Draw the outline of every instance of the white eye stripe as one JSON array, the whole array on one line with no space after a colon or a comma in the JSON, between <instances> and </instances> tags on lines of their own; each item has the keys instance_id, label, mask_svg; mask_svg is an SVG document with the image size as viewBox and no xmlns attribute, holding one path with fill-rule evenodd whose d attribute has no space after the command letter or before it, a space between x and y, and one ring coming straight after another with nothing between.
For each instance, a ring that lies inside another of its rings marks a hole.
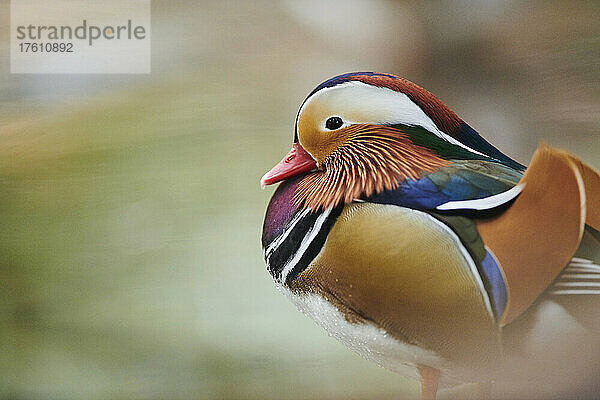
<instances>
[{"instance_id":1,"label":"white eye stripe","mask_svg":"<svg viewBox=\"0 0 600 400\"><path fill-rule=\"evenodd\" d=\"M389 88L377 87L358 81L349 81L338 85L321 89L305 100L298 113L296 121L296 130L299 130L299 123L303 112L317 102L320 108L325 108L335 113L323 118L316 128L323 132L333 132L325 127L328 118L332 116L340 116L345 124L338 129L357 123L368 123L381 125L386 124L402 124L412 126L420 126L439 137L449 142L465 149L475 154L482 155L482 153L460 142L441 130L425 112L404 93L395 91ZM342 110L346 114L337 114ZM350 112L351 117L347 118Z\"/></svg>"}]
</instances>

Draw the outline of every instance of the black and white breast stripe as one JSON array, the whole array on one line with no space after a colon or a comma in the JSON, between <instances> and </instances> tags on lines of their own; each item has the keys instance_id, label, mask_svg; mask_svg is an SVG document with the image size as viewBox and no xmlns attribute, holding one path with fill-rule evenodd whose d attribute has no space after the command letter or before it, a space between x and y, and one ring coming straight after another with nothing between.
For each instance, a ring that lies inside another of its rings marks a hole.
<instances>
[{"instance_id":1,"label":"black and white breast stripe","mask_svg":"<svg viewBox=\"0 0 600 400\"><path fill-rule=\"evenodd\" d=\"M307 267L318 254L322 248L329 232L344 206L339 206L335 208L330 208L317 212L312 212L307 209L300 209L290 218L279 235L272 240L263 250L268 271L276 281L288 285Z\"/></svg>"}]
</instances>

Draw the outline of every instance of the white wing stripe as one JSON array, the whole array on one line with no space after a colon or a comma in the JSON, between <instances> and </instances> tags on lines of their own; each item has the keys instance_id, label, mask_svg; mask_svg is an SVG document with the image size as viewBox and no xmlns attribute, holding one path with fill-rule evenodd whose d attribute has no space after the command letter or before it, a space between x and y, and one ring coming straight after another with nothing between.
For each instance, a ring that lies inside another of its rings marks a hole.
<instances>
[{"instance_id":1,"label":"white wing stripe","mask_svg":"<svg viewBox=\"0 0 600 400\"><path fill-rule=\"evenodd\" d=\"M571 264L579 263L586 264L594 264L593 261L586 259L575 257L574 256L571 260Z\"/></svg>"},{"instance_id":2,"label":"white wing stripe","mask_svg":"<svg viewBox=\"0 0 600 400\"><path fill-rule=\"evenodd\" d=\"M569 264L548 292L549 295L600 295L600 266L595 264L590 260L579 258L573 258Z\"/></svg>"},{"instance_id":3,"label":"white wing stripe","mask_svg":"<svg viewBox=\"0 0 600 400\"><path fill-rule=\"evenodd\" d=\"M556 290L550 291L551 296L552 295L600 295L600 289L596 290L579 290L574 289L570 290Z\"/></svg>"},{"instance_id":4,"label":"white wing stripe","mask_svg":"<svg viewBox=\"0 0 600 400\"><path fill-rule=\"evenodd\" d=\"M600 268L577 266L575 267L567 267L564 271L568 273L569 272L580 272L593 273L600 274Z\"/></svg>"},{"instance_id":5,"label":"white wing stripe","mask_svg":"<svg viewBox=\"0 0 600 400\"><path fill-rule=\"evenodd\" d=\"M482 210L491 209L506 203L516 197L521 192L525 185L524 183L517 185L510 189L504 192L484 198L472 200L450 201L436 207L436 209L441 210L468 209L477 210Z\"/></svg>"},{"instance_id":6,"label":"white wing stripe","mask_svg":"<svg viewBox=\"0 0 600 400\"><path fill-rule=\"evenodd\" d=\"M596 273L600 273L600 268L599 266L591 265L585 265L580 266L578 265L576 266L570 266L565 269L565 272L572 272L570 271L577 272L585 272Z\"/></svg>"},{"instance_id":7,"label":"white wing stripe","mask_svg":"<svg viewBox=\"0 0 600 400\"><path fill-rule=\"evenodd\" d=\"M593 280L600 280L600 274L577 273L576 273L566 273L562 275L561 274L561 279L574 279Z\"/></svg>"},{"instance_id":8,"label":"white wing stripe","mask_svg":"<svg viewBox=\"0 0 600 400\"><path fill-rule=\"evenodd\" d=\"M600 283L598 282L562 282L558 281L560 282L555 283L554 287L599 287L600 289Z\"/></svg>"}]
</instances>

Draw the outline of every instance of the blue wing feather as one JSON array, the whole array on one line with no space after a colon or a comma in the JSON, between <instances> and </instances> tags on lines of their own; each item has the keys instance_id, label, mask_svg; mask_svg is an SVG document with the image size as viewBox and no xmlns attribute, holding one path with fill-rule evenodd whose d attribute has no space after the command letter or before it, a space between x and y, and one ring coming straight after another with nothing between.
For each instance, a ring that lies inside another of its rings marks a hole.
<instances>
[{"instance_id":1,"label":"blue wing feather","mask_svg":"<svg viewBox=\"0 0 600 400\"><path fill-rule=\"evenodd\" d=\"M485 160L463 160L454 162L432 173L426 174L418 180L412 180L408 179L401 183L395 190L387 191L362 199L373 203L394 205L421 210L433 210L445 203L450 202L481 199L507 191L516 185L522 176L520 172L498 163Z\"/></svg>"}]
</instances>

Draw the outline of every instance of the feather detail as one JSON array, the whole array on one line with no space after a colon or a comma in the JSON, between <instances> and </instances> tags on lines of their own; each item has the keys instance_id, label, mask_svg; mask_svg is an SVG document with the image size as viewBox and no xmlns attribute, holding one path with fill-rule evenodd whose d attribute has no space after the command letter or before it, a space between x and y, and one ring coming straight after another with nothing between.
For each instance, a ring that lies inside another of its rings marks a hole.
<instances>
[{"instance_id":1,"label":"feather detail","mask_svg":"<svg viewBox=\"0 0 600 400\"><path fill-rule=\"evenodd\" d=\"M554 283L549 292L550 295L596 295L600 294L600 266L594 263L590 260L578 258L573 258L570 263L561 274Z\"/></svg>"},{"instance_id":2,"label":"feather detail","mask_svg":"<svg viewBox=\"0 0 600 400\"><path fill-rule=\"evenodd\" d=\"M503 326L511 322L521 314L547 289L568 263L578 249L584 231L585 215L585 192L580 173L571 156L563 152L542 145L534 155L530 166L525 173L520 183L527 183L522 192L509 209L496 217L476 220L478 231L487 247L493 251L503 270L508 290L507 306L501 321Z\"/></svg>"},{"instance_id":3,"label":"feather detail","mask_svg":"<svg viewBox=\"0 0 600 400\"><path fill-rule=\"evenodd\" d=\"M451 201L447 202L436 207L437 210L488 210L505 204L515 199L521 192L525 185L524 183L515 186L507 191L484 198L467 200Z\"/></svg>"},{"instance_id":4,"label":"feather detail","mask_svg":"<svg viewBox=\"0 0 600 400\"><path fill-rule=\"evenodd\" d=\"M597 231L600 230L600 174L574 156L570 156L571 161L576 165L579 170L585 188L586 208L586 224L592 227Z\"/></svg>"},{"instance_id":5,"label":"feather detail","mask_svg":"<svg viewBox=\"0 0 600 400\"><path fill-rule=\"evenodd\" d=\"M407 179L417 180L426 172L432 172L451 163L441 158L425 147L415 145L403 131L388 126L365 124L354 124L344 130L345 141L325 159L321 170L308 174L300 183L294 195L294 203L315 210L333 207L343 202L348 203L363 196L368 196L397 188L399 184Z\"/></svg>"},{"instance_id":6,"label":"feather detail","mask_svg":"<svg viewBox=\"0 0 600 400\"><path fill-rule=\"evenodd\" d=\"M388 74L370 74L358 73L348 76L347 80L359 81L371 85L379 87L384 87L396 91L404 93L414 102L425 111L425 112L442 131L455 138L462 122L462 120L440 100L430 92L412 82L400 77Z\"/></svg>"}]
</instances>

